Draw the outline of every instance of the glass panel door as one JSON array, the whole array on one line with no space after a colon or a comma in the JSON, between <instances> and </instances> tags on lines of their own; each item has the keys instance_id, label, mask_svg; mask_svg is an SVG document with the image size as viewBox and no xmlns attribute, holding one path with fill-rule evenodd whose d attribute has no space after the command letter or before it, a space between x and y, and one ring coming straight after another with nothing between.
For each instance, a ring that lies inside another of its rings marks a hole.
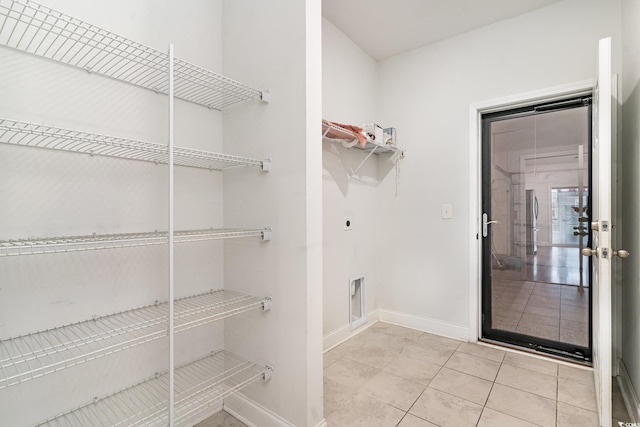
<instances>
[{"instance_id":1,"label":"glass panel door","mask_svg":"<svg viewBox=\"0 0 640 427\"><path fill-rule=\"evenodd\" d=\"M590 103L590 98L566 101L555 106L535 106L483 116L483 209L486 225L483 233L483 337L582 360L590 359L590 304L588 259L581 256L581 248L588 246Z\"/></svg>"}]
</instances>

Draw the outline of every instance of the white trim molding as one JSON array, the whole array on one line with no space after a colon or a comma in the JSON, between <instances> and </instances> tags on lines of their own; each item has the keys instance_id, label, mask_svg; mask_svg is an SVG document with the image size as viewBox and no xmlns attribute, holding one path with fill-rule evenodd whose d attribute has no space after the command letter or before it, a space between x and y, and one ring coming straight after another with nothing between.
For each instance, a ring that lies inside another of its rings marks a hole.
<instances>
[{"instance_id":1,"label":"white trim molding","mask_svg":"<svg viewBox=\"0 0 640 427\"><path fill-rule=\"evenodd\" d=\"M481 241L480 237L481 223L481 114L530 105L540 102L550 102L571 96L578 96L587 94L592 92L594 85L593 79L524 93L470 104L469 109L469 207L470 211L469 222L469 322L466 339L475 343L481 336L481 299L480 292L482 268L481 257Z\"/></svg>"},{"instance_id":2,"label":"white trim molding","mask_svg":"<svg viewBox=\"0 0 640 427\"><path fill-rule=\"evenodd\" d=\"M323 351L325 352L333 348L368 328L379 320L378 310L374 310L366 315L366 321L355 329L354 330L350 324L347 324L327 334L323 338Z\"/></svg>"},{"instance_id":3,"label":"white trim molding","mask_svg":"<svg viewBox=\"0 0 640 427\"><path fill-rule=\"evenodd\" d=\"M460 340L467 341L469 334L468 329L463 325L454 324L435 319L428 318L415 315L388 310L379 309L379 321L397 325L417 330Z\"/></svg>"},{"instance_id":4,"label":"white trim molding","mask_svg":"<svg viewBox=\"0 0 640 427\"><path fill-rule=\"evenodd\" d=\"M223 408L227 412L245 424L250 427L296 427L296 426L263 406L252 400L242 393L235 393L225 398ZM326 421L323 419L316 427L327 427Z\"/></svg>"},{"instance_id":5,"label":"white trim molding","mask_svg":"<svg viewBox=\"0 0 640 427\"><path fill-rule=\"evenodd\" d=\"M630 421L636 423L640 423L640 400L631 380L628 372L622 360L619 361L619 375L617 378L624 403L631 419Z\"/></svg>"}]
</instances>

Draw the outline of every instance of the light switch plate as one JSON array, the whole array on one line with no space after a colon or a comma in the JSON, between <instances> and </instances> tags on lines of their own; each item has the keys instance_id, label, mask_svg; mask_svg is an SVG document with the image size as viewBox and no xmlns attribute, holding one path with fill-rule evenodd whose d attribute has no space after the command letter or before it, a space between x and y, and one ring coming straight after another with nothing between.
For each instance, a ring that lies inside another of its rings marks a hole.
<instances>
[{"instance_id":1,"label":"light switch plate","mask_svg":"<svg viewBox=\"0 0 640 427\"><path fill-rule=\"evenodd\" d=\"M442 207L442 218L445 219L452 219L453 217L453 208L452 204L443 204Z\"/></svg>"}]
</instances>

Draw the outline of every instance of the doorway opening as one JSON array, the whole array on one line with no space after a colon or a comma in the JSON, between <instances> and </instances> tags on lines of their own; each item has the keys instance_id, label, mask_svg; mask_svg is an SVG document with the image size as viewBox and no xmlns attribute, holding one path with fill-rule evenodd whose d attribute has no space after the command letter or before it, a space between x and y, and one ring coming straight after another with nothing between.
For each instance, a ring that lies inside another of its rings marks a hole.
<instances>
[{"instance_id":1,"label":"doorway opening","mask_svg":"<svg viewBox=\"0 0 640 427\"><path fill-rule=\"evenodd\" d=\"M583 362L591 362L591 326L590 259L582 256L581 251L591 243L589 225L591 174L591 96L581 96L549 103L482 114L482 210L483 214L482 251L482 339L500 342Z\"/></svg>"}]
</instances>

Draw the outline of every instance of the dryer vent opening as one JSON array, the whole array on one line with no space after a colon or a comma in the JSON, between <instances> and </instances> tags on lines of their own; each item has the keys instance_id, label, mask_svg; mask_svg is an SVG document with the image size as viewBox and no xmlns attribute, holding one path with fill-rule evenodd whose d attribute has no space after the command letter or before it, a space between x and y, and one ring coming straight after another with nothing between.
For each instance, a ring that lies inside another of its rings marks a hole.
<instances>
[{"instance_id":1,"label":"dryer vent opening","mask_svg":"<svg viewBox=\"0 0 640 427\"><path fill-rule=\"evenodd\" d=\"M349 285L349 322L352 330L366 322L365 297L365 285L364 275L350 280Z\"/></svg>"}]
</instances>

